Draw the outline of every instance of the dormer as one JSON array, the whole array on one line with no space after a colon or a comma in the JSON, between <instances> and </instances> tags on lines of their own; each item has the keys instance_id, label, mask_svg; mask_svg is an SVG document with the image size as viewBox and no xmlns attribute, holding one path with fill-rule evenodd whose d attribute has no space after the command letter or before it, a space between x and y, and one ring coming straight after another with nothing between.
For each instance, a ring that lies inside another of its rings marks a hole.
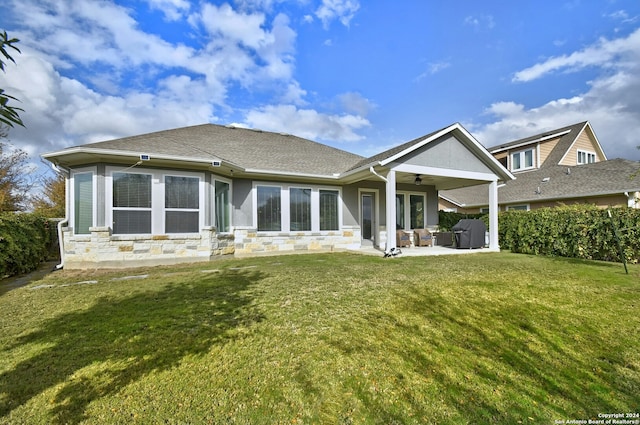
<instances>
[{"instance_id":1,"label":"dormer","mask_svg":"<svg viewBox=\"0 0 640 425\"><path fill-rule=\"evenodd\" d=\"M490 153L506 168L513 173L517 173L539 169L547 165L555 165L574 166L606 160L606 157L589 123L583 122L574 125L550 131L490 148Z\"/></svg>"}]
</instances>

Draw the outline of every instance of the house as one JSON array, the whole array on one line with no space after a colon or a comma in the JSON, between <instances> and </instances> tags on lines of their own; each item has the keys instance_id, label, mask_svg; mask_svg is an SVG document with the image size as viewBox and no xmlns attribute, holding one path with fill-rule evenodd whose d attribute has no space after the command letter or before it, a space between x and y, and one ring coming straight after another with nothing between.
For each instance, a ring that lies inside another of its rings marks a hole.
<instances>
[{"instance_id":1,"label":"house","mask_svg":"<svg viewBox=\"0 0 640 425\"><path fill-rule=\"evenodd\" d=\"M491 154L517 178L506 182L498 189L498 202L501 210L521 209L526 210L579 203L595 204L602 207L613 206L628 206L634 208L640 208L640 162L621 159L608 160L589 122L583 122L493 147L488 149ZM488 188L484 185L440 192L440 209L460 212L473 213L489 211L486 199Z\"/></svg>"},{"instance_id":2,"label":"house","mask_svg":"<svg viewBox=\"0 0 640 425\"><path fill-rule=\"evenodd\" d=\"M209 124L181 128L72 147L42 155L67 177L67 218L59 225L62 265L67 268L112 267L206 261L221 255L245 256L272 253L345 250L371 246L389 249L396 246L396 229L432 228L438 226L438 191L488 183L487 202L493 224L489 249L497 250L497 189L499 182L509 181L514 177L461 125L457 123L368 158L288 134Z\"/></svg>"}]
</instances>

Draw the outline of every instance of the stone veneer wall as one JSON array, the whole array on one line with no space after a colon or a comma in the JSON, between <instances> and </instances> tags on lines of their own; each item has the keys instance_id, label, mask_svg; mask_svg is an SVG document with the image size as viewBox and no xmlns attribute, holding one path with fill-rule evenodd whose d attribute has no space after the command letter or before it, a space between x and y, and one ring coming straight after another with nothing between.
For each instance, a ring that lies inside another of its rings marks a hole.
<instances>
[{"instance_id":1,"label":"stone veneer wall","mask_svg":"<svg viewBox=\"0 0 640 425\"><path fill-rule=\"evenodd\" d=\"M337 250L356 249L360 247L361 236L360 227L344 227L339 231L288 233L259 232L251 228L236 228L233 234L217 234L215 227L207 227L198 234L128 235L111 235L109 227L91 227L89 235L74 235L71 228L63 228L64 254L64 267L69 269L106 268L115 268L172 264L187 262L209 261L213 258L226 255L247 256L266 254L282 254L298 252L329 252Z\"/></svg>"},{"instance_id":2,"label":"stone veneer wall","mask_svg":"<svg viewBox=\"0 0 640 425\"><path fill-rule=\"evenodd\" d=\"M264 254L280 254L315 251L320 252L329 252L338 250L357 249L361 246L361 234L360 227L356 226L351 227L343 226L342 230L334 231L310 232L260 232L253 228L236 228L234 233L235 237L235 256L248 256Z\"/></svg>"},{"instance_id":3,"label":"stone veneer wall","mask_svg":"<svg viewBox=\"0 0 640 425\"><path fill-rule=\"evenodd\" d=\"M183 262L209 261L214 256L234 254L233 234L217 234L215 227L208 227L204 229L198 235L189 234L137 235L111 235L109 227L91 227L89 235L73 235L71 228L63 228L64 254L64 268L79 269L106 267L128 267L173 264Z\"/></svg>"}]
</instances>

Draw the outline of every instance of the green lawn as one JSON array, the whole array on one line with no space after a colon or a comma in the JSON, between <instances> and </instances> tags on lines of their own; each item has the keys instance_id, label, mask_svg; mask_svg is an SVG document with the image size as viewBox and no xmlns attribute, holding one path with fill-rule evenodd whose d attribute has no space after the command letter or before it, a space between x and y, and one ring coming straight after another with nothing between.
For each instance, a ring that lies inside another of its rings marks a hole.
<instances>
[{"instance_id":1,"label":"green lawn","mask_svg":"<svg viewBox=\"0 0 640 425\"><path fill-rule=\"evenodd\" d=\"M501 253L436 257L412 257L388 259L347 254L301 255L220 261L197 265L110 272L57 271L41 280L0 295L0 423L57 424L71 423L223 423L256 424L531 423L552 424L556 421L597 419L599 414L640 412L640 266L631 266L627 276L622 265Z\"/></svg>"}]
</instances>

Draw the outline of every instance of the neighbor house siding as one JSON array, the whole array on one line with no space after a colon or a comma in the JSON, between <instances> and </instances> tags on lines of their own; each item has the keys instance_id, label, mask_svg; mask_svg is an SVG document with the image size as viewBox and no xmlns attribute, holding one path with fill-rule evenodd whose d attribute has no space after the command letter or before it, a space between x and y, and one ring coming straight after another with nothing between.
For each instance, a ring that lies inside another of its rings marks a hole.
<instances>
[{"instance_id":1,"label":"neighbor house siding","mask_svg":"<svg viewBox=\"0 0 640 425\"><path fill-rule=\"evenodd\" d=\"M565 155L563 159L560 163L560 165L569 166L574 166L578 164L577 159L578 154L578 150L593 153L596 155L596 162L604 160L599 155L594 143L585 130L578 137L574 143Z\"/></svg>"},{"instance_id":2,"label":"neighbor house siding","mask_svg":"<svg viewBox=\"0 0 640 425\"><path fill-rule=\"evenodd\" d=\"M540 162L539 167L542 163L543 164L557 144L560 139L560 137L558 137L558 138L550 140L545 141L541 143L540 142L539 148L540 158Z\"/></svg>"}]
</instances>

